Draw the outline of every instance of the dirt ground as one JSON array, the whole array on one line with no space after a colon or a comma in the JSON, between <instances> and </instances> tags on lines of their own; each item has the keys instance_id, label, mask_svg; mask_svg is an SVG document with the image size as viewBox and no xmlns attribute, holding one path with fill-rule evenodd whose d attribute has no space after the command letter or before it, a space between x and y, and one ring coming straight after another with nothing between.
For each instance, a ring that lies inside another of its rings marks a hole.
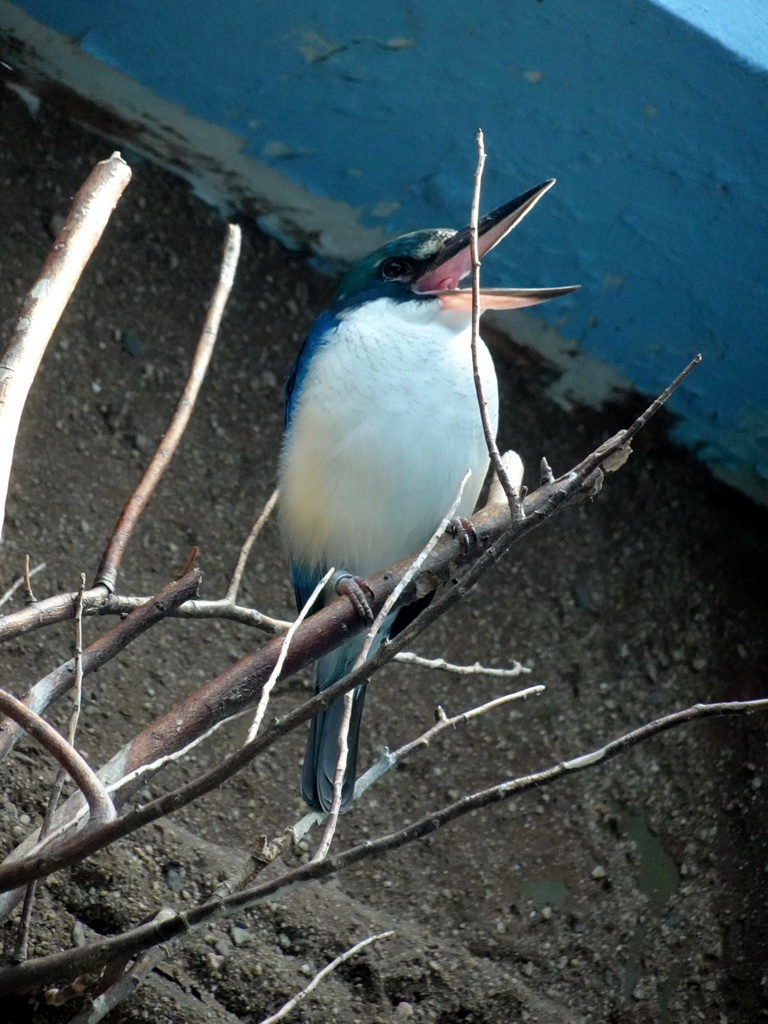
<instances>
[{"instance_id":1,"label":"dirt ground","mask_svg":"<svg viewBox=\"0 0 768 1024\"><path fill-rule=\"evenodd\" d=\"M259 1022L337 954L374 931L396 931L331 974L290 1019L297 1022L392 1022L748 1024L768 1018L768 830L764 797L768 771L764 718L705 721L665 734L603 767L469 816L420 843L196 932L108 1021L177 1024ZM418 653L498 666L521 660L546 693L458 729L383 778L340 824L338 848L393 830L468 791L575 756L665 712L703 701L765 696L768 652L765 606L768 553L765 512L725 488L668 441L666 413L638 438L634 455L590 506L567 512L527 538L466 602L422 638ZM17 577L24 552L48 566L34 580L38 597L76 588L81 571L92 577L114 520L165 425L185 377L218 266L223 223L178 180L126 150L135 175L49 348L30 396L20 434L0 562L0 593ZM256 511L274 487L284 378L310 321L326 304L335 283L245 223L244 255L211 370L183 444L130 545L119 584L122 593L151 594L175 576L192 544L200 545L205 597L219 596ZM263 834L274 837L302 814L298 782L304 734L293 734L214 795L52 879L40 892L29 952L33 957L129 927L164 905L187 907L211 892ZM34 116L14 93L0 92L0 183L5 243L0 250L0 317L6 333L78 186L112 146L44 108ZM88 680L79 747L99 765L141 728L264 638L233 623L168 621ZM600 412L564 412L543 394L552 371L506 338L490 338L502 383L502 445L515 447L532 468L543 454L561 472L633 418L645 403L638 396ZM369 689L361 751L361 766L427 728L438 702L453 714L505 691L503 679L459 677L397 665L379 675ZM24 741L0 769L0 851L6 852L41 819L52 771L45 755ZM10 641L0 650L1 684L17 694L71 654L71 624ZM292 614L292 595L275 525L270 522L247 569L242 600L281 618ZM239 737L234 728L220 732L185 765L156 775L146 789L154 795L218 761ZM29 997L6 997L0 1015L7 1023L70 1021L79 1004L52 1009ZM310 674L283 684L274 703L277 716L307 696ZM0 932L9 955L17 915ZM88 620L87 641L106 625Z\"/></svg>"}]
</instances>

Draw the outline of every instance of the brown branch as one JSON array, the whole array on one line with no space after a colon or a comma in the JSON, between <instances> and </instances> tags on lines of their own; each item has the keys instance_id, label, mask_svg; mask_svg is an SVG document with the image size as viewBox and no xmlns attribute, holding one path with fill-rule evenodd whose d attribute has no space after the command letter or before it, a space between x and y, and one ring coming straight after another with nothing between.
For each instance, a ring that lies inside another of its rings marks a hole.
<instances>
[{"instance_id":1,"label":"brown branch","mask_svg":"<svg viewBox=\"0 0 768 1024\"><path fill-rule=\"evenodd\" d=\"M199 570L194 570L180 580L170 584L114 626L83 651L81 660L83 676L100 668L144 632L170 614L184 602L196 595L202 577ZM75 659L70 659L34 685L23 698L24 705L39 714L52 702L58 699L72 686L76 673ZM21 733L21 728L17 723L5 719L0 721L0 761L12 750ZM76 593L73 601L76 608L78 597Z\"/></svg>"},{"instance_id":2,"label":"brown branch","mask_svg":"<svg viewBox=\"0 0 768 1024\"><path fill-rule=\"evenodd\" d=\"M239 226L230 224L227 229L219 278L204 324L188 378L171 421L133 493L129 498L119 518L104 552L96 576L96 585L106 587L109 592L113 592L122 558L134 528L176 450L188 423L212 355L222 317L233 283L241 246L241 232Z\"/></svg>"},{"instance_id":3,"label":"brown branch","mask_svg":"<svg viewBox=\"0 0 768 1024\"><path fill-rule=\"evenodd\" d=\"M17 432L27 395L51 336L88 260L93 252L120 197L131 177L130 169L117 152L97 165L77 193L64 224L48 254L39 277L23 302L17 322L5 351L0 358L0 536L2 531L7 493Z\"/></svg>"},{"instance_id":4,"label":"brown branch","mask_svg":"<svg viewBox=\"0 0 768 1024\"><path fill-rule=\"evenodd\" d=\"M4 690L0 690L0 711L17 722L31 736L65 769L83 794L89 806L91 824L95 827L115 819L115 809L109 796L95 773L75 749L56 730L28 708L19 700Z\"/></svg>"},{"instance_id":5,"label":"brown branch","mask_svg":"<svg viewBox=\"0 0 768 1024\"><path fill-rule=\"evenodd\" d=\"M0 968L0 993L27 991L67 980L86 972L94 972L117 958L135 956L150 947L178 936L216 913L229 913L249 907L309 881L322 879L370 858L378 856L422 838L471 812L607 762L636 745L673 728L703 718L744 715L758 711L768 711L768 699L700 704L669 714L628 732L601 747L530 775L509 780L462 798L427 814L399 831L364 842L323 860L312 861L271 880L230 895L225 900L209 900L184 913L137 927L120 935L100 940L89 945L46 956L17 966Z\"/></svg>"},{"instance_id":6,"label":"brown branch","mask_svg":"<svg viewBox=\"0 0 768 1024\"><path fill-rule=\"evenodd\" d=\"M509 507L494 505L481 510L471 519L479 542L473 548L486 550L462 576L462 570L476 558L476 551L465 552L457 540L444 537L420 573L405 590L402 603L407 604L460 576L459 584L446 588L410 625L366 663L274 723L263 734L237 750L201 776L94 831L65 840L45 853L0 867L0 893L79 860L132 831L182 807L222 784L262 751L358 684L408 646L438 616L463 597L510 546L565 506L594 493L603 477L601 466L625 446L626 431L605 443L576 469L525 497L525 518L512 520ZM185 746L224 719L240 712L257 698L278 657L282 644L280 637L237 662L135 737L101 772L107 784ZM338 646L365 626L349 602L341 598L309 618L298 631L285 662L282 678L286 678ZM414 560L411 556L368 579L373 594L372 607L375 615ZM142 783L136 778L113 795L118 806ZM15 896L5 899L6 909Z\"/></svg>"}]
</instances>

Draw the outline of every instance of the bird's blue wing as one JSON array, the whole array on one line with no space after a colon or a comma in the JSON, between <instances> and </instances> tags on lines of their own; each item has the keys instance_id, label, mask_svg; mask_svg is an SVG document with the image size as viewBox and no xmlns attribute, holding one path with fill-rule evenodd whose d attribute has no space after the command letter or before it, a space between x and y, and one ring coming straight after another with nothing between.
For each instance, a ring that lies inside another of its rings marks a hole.
<instances>
[{"instance_id":1,"label":"bird's blue wing","mask_svg":"<svg viewBox=\"0 0 768 1024\"><path fill-rule=\"evenodd\" d=\"M289 375L285 389L284 430L288 432L294 408L310 363L313 356L321 346L327 343L340 321L332 314L324 311L313 323Z\"/></svg>"},{"instance_id":2,"label":"bird's blue wing","mask_svg":"<svg viewBox=\"0 0 768 1024\"><path fill-rule=\"evenodd\" d=\"M318 583L326 573L327 568L323 566L314 566L310 568L301 564L291 563L291 574L297 607L299 611L303 608ZM312 611L318 610L323 605L322 594L317 600Z\"/></svg>"},{"instance_id":3,"label":"bird's blue wing","mask_svg":"<svg viewBox=\"0 0 768 1024\"><path fill-rule=\"evenodd\" d=\"M338 319L330 313L324 311L314 322L292 368L286 383L285 392L284 425L285 433L289 432L292 416L311 360L321 346L327 343L338 325ZM290 566L297 606L299 610L303 607L317 584L328 568L322 565L308 566L295 563ZM320 598L315 607L321 606Z\"/></svg>"}]
</instances>

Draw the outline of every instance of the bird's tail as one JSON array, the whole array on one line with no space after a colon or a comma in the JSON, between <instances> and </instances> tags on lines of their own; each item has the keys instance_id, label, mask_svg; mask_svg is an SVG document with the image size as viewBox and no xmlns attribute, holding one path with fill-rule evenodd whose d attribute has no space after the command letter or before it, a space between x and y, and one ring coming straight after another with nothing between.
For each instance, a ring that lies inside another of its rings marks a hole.
<instances>
[{"instance_id":1,"label":"bird's tail","mask_svg":"<svg viewBox=\"0 0 768 1024\"><path fill-rule=\"evenodd\" d=\"M326 812L330 810L333 794L333 782L339 751L339 735L345 699L339 698L312 719L303 767L301 783L302 797L312 810ZM351 801L354 788L360 726L366 687L362 685L355 688L348 737L348 757L342 788L341 810L345 809ZM353 665L362 642L347 644L318 662L317 671L316 691L324 690L347 673Z\"/></svg>"},{"instance_id":2,"label":"bird's tail","mask_svg":"<svg viewBox=\"0 0 768 1024\"><path fill-rule=\"evenodd\" d=\"M303 798L314 811L330 811L333 793L333 782L339 749L339 733L343 712L343 698L339 698L312 720L302 772L301 789ZM364 637L360 634L317 662L316 691L322 691L350 672L364 643ZM366 688L366 683L355 688L352 712L348 735L348 757L342 788L341 811L348 807L353 797L360 727ZM400 612L395 611L385 619L370 648L369 657L373 657L383 640L389 636Z\"/></svg>"}]
</instances>

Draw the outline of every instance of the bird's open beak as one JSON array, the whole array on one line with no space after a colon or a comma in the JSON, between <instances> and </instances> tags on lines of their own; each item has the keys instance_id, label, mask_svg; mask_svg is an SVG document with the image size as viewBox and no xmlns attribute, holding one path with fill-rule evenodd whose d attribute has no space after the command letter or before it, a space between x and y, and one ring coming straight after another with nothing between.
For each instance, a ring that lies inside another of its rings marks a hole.
<instances>
[{"instance_id":1,"label":"bird's open beak","mask_svg":"<svg viewBox=\"0 0 768 1024\"><path fill-rule=\"evenodd\" d=\"M425 273L413 283L412 288L420 294L428 293L439 298L444 308L470 310L472 303L472 290L458 288L459 282L471 272L470 228L466 227L447 240ZM482 258L523 219L545 192L556 182L551 178L479 219L478 227L478 257ZM567 294L580 286L574 285L554 288L522 289L480 289L479 297L481 309L514 309L537 304Z\"/></svg>"}]
</instances>

